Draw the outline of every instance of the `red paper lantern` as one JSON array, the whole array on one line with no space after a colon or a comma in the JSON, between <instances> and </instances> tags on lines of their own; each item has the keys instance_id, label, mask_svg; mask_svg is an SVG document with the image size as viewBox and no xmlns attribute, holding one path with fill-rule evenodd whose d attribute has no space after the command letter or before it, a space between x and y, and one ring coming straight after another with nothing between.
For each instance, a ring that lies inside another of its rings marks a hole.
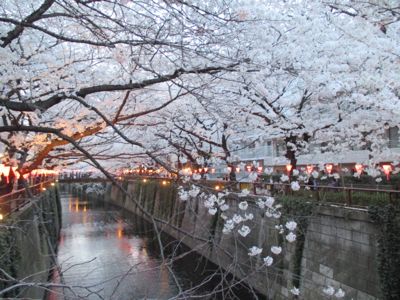
<instances>
[{"instance_id":1,"label":"red paper lantern","mask_svg":"<svg viewBox=\"0 0 400 300\"><path fill-rule=\"evenodd\" d=\"M325 168L328 174L332 174L331 173L333 169L333 165L331 164L327 164L326 163Z\"/></svg>"}]
</instances>

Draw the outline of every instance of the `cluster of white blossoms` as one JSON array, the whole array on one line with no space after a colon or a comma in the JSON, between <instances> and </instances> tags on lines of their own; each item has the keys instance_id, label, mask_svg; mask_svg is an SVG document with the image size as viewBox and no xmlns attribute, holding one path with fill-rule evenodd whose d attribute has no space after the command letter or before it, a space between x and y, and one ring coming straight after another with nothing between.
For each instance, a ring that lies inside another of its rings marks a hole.
<instances>
[{"instance_id":1,"label":"cluster of white blossoms","mask_svg":"<svg viewBox=\"0 0 400 300\"><path fill-rule=\"evenodd\" d=\"M221 213L221 217L226 220L227 216L222 212L224 212L229 209L229 205L226 203L225 198L226 194L224 193L218 193L217 195L213 194L204 194L200 195L205 199L204 202L204 206L208 209L208 213L211 215L215 215L219 209L222 213Z\"/></svg>"},{"instance_id":2,"label":"cluster of white blossoms","mask_svg":"<svg viewBox=\"0 0 400 300\"><path fill-rule=\"evenodd\" d=\"M240 212L241 213L236 213L233 215L231 219L226 219L224 224L223 233L227 234L231 232L236 226L240 226L240 224L245 222L248 221L253 220L254 216L252 213L247 213L246 210L247 210L249 206L247 201L241 201L238 205ZM242 224L242 225L237 231L242 237L246 237L251 231L250 227L244 224Z\"/></svg>"},{"instance_id":3,"label":"cluster of white blossoms","mask_svg":"<svg viewBox=\"0 0 400 300\"><path fill-rule=\"evenodd\" d=\"M345 292L340 288L336 290L335 289L335 288L331 286L328 286L323 288L323 293L329 296L335 296L337 298L343 298L345 296Z\"/></svg>"},{"instance_id":4,"label":"cluster of white blossoms","mask_svg":"<svg viewBox=\"0 0 400 300\"><path fill-rule=\"evenodd\" d=\"M186 191L185 191L183 187L179 187L178 190L179 191L178 194L179 198L181 201L185 201L189 200L190 197L194 198L198 196L200 192L200 188L198 186L192 185L190 190Z\"/></svg>"},{"instance_id":5,"label":"cluster of white blossoms","mask_svg":"<svg viewBox=\"0 0 400 300\"><path fill-rule=\"evenodd\" d=\"M272 197L266 196L268 197L260 198L256 201L256 203L260 209L264 209L265 211L265 216L269 218L273 218L278 219L281 217L281 212L278 210L282 207L281 206L280 204L275 205L275 199Z\"/></svg>"},{"instance_id":6,"label":"cluster of white blossoms","mask_svg":"<svg viewBox=\"0 0 400 300\"><path fill-rule=\"evenodd\" d=\"M295 241L297 236L294 233L297 227L297 223L293 221L288 221L285 225L285 226L289 231L289 232L286 236L286 240L291 243Z\"/></svg>"}]
</instances>

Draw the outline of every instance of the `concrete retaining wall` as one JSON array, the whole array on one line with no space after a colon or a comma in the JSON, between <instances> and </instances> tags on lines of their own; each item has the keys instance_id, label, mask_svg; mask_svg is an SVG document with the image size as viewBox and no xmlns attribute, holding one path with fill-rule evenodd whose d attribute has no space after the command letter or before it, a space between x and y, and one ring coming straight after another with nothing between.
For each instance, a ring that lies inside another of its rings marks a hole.
<instances>
[{"instance_id":1,"label":"concrete retaining wall","mask_svg":"<svg viewBox=\"0 0 400 300\"><path fill-rule=\"evenodd\" d=\"M322 293L323 286L331 285L337 289L342 288L346 293L345 299L378 299L380 294L376 255L377 249L376 237L377 229L369 219L366 210L356 210L340 207L316 206L310 216L304 242L300 256L300 270L296 270L296 255L300 255L296 248L296 243L287 243L274 228L278 221L265 217L256 206L252 198L245 199L251 204L247 212L254 213L254 219L250 222L251 232L245 239L237 234L222 234L223 220L219 215L211 216L201 201L192 200L185 202L178 200L176 190L171 184L163 185L160 181L136 182L123 182L123 184L130 194L134 195L134 199L155 217L173 225L169 227L159 223L161 229L226 270L243 279L258 291L266 295L271 299L293 299L294 297L290 292L296 277L300 276L300 286L301 296L295 299L331 299ZM119 206L146 218L135 203L115 187L108 185L105 195L101 197L95 197ZM261 257L248 257L249 247L256 246L264 248L262 256L271 255L269 248L274 245L283 246L284 256L275 256L276 260L270 268L264 267ZM234 196L227 200L232 214L239 210L237 204L239 199Z\"/></svg>"},{"instance_id":2,"label":"concrete retaining wall","mask_svg":"<svg viewBox=\"0 0 400 300\"><path fill-rule=\"evenodd\" d=\"M33 285L37 283L47 283L49 276L49 271L53 263L53 251L56 247L61 225L61 207L58 192L56 188L50 188L37 199L32 202L19 211L12 214L0 224L0 267L13 277ZM14 289L0 297L21 298L28 299L43 299L45 295L45 291L43 288L22 286L20 288ZM8 284L0 283L0 291L16 282L11 282Z\"/></svg>"}]
</instances>

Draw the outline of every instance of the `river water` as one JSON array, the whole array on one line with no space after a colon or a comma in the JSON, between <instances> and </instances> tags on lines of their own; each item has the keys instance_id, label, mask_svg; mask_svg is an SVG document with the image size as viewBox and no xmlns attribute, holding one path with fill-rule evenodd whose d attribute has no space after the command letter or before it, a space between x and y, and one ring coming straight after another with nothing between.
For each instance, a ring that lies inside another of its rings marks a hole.
<instances>
[{"instance_id":1,"label":"river water","mask_svg":"<svg viewBox=\"0 0 400 300\"><path fill-rule=\"evenodd\" d=\"M246 287L238 285L229 294L215 293L211 296L211 291L220 288L221 281L219 276L208 278L217 268L199 255L191 254L177 261L172 266L173 276L166 266L161 264L158 247L151 225L142 219L117 207L99 203L91 203L66 194L61 194L63 223L58 250L58 260L61 270L53 274L53 281L73 288L55 289L47 296L48 300L63 299L175 299L179 293L178 283L181 290L186 290L208 279L206 283L196 290L196 296L181 295L178 299L256 299L255 295L248 292ZM163 243L175 244L173 240L163 236Z\"/></svg>"}]
</instances>

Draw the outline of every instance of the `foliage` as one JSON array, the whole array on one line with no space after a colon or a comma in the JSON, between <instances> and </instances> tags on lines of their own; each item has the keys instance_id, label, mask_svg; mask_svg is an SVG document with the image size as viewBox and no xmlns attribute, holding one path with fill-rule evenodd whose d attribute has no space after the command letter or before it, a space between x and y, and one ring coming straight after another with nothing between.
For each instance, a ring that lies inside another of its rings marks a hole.
<instances>
[{"instance_id":1,"label":"foliage","mask_svg":"<svg viewBox=\"0 0 400 300\"><path fill-rule=\"evenodd\" d=\"M19 263L20 258L18 249L15 242L15 236L12 229L6 225L10 225L10 221L6 223L1 224L0 231L0 268L6 272L15 279L17 276L17 270ZM0 280L0 290L1 290L7 287L12 283ZM18 289L10 291L5 297L13 297L18 295ZM2 273L1 278L6 278Z\"/></svg>"},{"instance_id":2,"label":"foliage","mask_svg":"<svg viewBox=\"0 0 400 300\"><path fill-rule=\"evenodd\" d=\"M293 259L293 271L292 280L293 286L298 287L300 286L301 270L301 264L303 252L305 244L305 239L310 218L312 214L315 203L306 198L296 197L295 198L283 196L278 198L279 203L283 204L282 211L281 224L285 224L289 220L294 220L297 224L295 251Z\"/></svg>"},{"instance_id":3,"label":"foliage","mask_svg":"<svg viewBox=\"0 0 400 300\"><path fill-rule=\"evenodd\" d=\"M371 219L375 222L379 229L378 242L378 257L379 263L378 268L381 284L381 288L384 299L389 300L399 299L400 295L400 258L399 254L400 244L400 239L399 235L400 229L400 211L399 206L387 205L383 207L372 206L368 208Z\"/></svg>"}]
</instances>

